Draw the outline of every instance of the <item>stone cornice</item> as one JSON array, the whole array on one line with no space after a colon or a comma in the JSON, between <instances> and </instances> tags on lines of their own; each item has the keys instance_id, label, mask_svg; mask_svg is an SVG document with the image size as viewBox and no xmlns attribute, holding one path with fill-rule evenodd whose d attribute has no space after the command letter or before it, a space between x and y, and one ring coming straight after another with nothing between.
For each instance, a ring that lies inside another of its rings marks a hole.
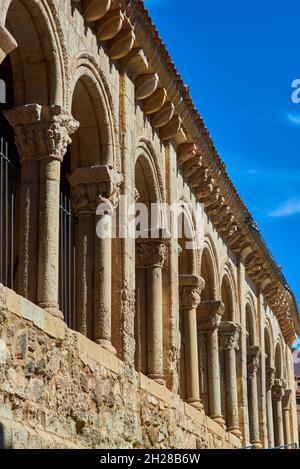
<instances>
[{"instance_id":1,"label":"stone cornice","mask_svg":"<svg viewBox=\"0 0 300 469\"><path fill-rule=\"evenodd\" d=\"M203 205L210 220L230 248L238 255L246 249L250 250L245 262L246 271L265 296L268 303L276 315L286 341L290 345L300 331L300 322L296 302L292 293L281 277L279 270L270 258L270 254L253 234L251 227L252 217L233 184L206 128L189 94L189 89L183 82L144 6L142 0L121 0L117 2L106 0L85 0L85 9L83 13L87 21L97 20L98 39L105 40L109 37L107 43L109 56L115 60L120 60L121 70L126 71L136 85L137 99L164 143L172 141L176 146L178 154L178 165L183 175L193 189L197 198Z\"/></svg>"}]
</instances>

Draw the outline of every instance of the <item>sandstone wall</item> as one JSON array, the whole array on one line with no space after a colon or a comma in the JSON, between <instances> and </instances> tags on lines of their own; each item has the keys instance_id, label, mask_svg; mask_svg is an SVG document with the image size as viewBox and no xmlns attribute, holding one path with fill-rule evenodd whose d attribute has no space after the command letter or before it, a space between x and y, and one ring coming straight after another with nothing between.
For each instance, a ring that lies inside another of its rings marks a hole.
<instances>
[{"instance_id":1,"label":"sandstone wall","mask_svg":"<svg viewBox=\"0 0 300 469\"><path fill-rule=\"evenodd\" d=\"M209 418L181 401L168 390L126 366L114 356L81 335L68 329L62 320L56 319L10 290L1 287L0 332L0 446L6 448L174 448L239 447L241 441L225 431Z\"/></svg>"}]
</instances>

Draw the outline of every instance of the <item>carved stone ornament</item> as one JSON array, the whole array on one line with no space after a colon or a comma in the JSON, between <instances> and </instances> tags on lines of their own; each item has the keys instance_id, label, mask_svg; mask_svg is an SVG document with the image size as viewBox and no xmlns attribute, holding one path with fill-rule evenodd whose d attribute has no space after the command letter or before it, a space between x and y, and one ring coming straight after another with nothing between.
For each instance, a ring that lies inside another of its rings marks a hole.
<instances>
[{"instance_id":1,"label":"carved stone ornament","mask_svg":"<svg viewBox=\"0 0 300 469\"><path fill-rule=\"evenodd\" d=\"M197 310L197 322L199 331L204 332L217 329L220 326L222 317L225 311L225 307L222 301L216 300L218 301L210 301L200 302L199 306Z\"/></svg>"},{"instance_id":2,"label":"carved stone ornament","mask_svg":"<svg viewBox=\"0 0 300 469\"><path fill-rule=\"evenodd\" d=\"M268 391L272 389L274 385L275 379L275 368L270 366L267 366L266 369L266 388Z\"/></svg>"},{"instance_id":3,"label":"carved stone ornament","mask_svg":"<svg viewBox=\"0 0 300 469\"><path fill-rule=\"evenodd\" d=\"M250 378L254 376L258 371L259 370L260 362L261 350L259 346L249 346L247 352L247 364L248 374Z\"/></svg>"},{"instance_id":4,"label":"carved stone ornament","mask_svg":"<svg viewBox=\"0 0 300 469\"><path fill-rule=\"evenodd\" d=\"M181 275L179 279L179 283L180 307L183 310L189 311L193 309L197 308L201 300L201 292L205 285L205 280L199 277L192 275Z\"/></svg>"},{"instance_id":5,"label":"carved stone ornament","mask_svg":"<svg viewBox=\"0 0 300 469\"><path fill-rule=\"evenodd\" d=\"M76 132L80 124L67 112L57 105L51 106L42 106L38 104L31 104L14 108L5 112L5 116L15 131L16 142L21 160L49 158L62 161L68 146L71 142L70 135Z\"/></svg>"},{"instance_id":6,"label":"carved stone ornament","mask_svg":"<svg viewBox=\"0 0 300 469\"><path fill-rule=\"evenodd\" d=\"M239 340L241 327L239 323L228 321L224 321L220 323L219 332L220 350L233 350L231 349L238 350L239 348Z\"/></svg>"},{"instance_id":7,"label":"carved stone ornament","mask_svg":"<svg viewBox=\"0 0 300 469\"><path fill-rule=\"evenodd\" d=\"M69 182L73 190L73 195L72 199L74 208L76 214L91 213L96 213L96 208L99 216L107 214L112 215L117 207L119 200L120 188L123 180L122 175L113 168L105 165L101 166L84 167L75 169L68 177Z\"/></svg>"},{"instance_id":8,"label":"carved stone ornament","mask_svg":"<svg viewBox=\"0 0 300 469\"><path fill-rule=\"evenodd\" d=\"M273 400L277 401L282 400L285 394L285 391L287 386L285 380L281 379L275 379L274 384L272 390L272 394Z\"/></svg>"},{"instance_id":9,"label":"carved stone ornament","mask_svg":"<svg viewBox=\"0 0 300 469\"><path fill-rule=\"evenodd\" d=\"M151 268L158 267L163 268L166 261L168 249L166 243L160 240L148 239L137 240L136 247L136 260L138 268Z\"/></svg>"}]
</instances>

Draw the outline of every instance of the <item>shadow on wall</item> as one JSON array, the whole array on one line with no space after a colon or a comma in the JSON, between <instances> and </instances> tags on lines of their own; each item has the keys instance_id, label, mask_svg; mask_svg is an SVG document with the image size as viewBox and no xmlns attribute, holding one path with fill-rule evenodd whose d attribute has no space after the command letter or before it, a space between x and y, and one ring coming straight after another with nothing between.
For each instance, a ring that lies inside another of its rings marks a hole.
<instances>
[{"instance_id":1,"label":"shadow on wall","mask_svg":"<svg viewBox=\"0 0 300 469\"><path fill-rule=\"evenodd\" d=\"M10 443L9 439L6 434L4 425L1 422L0 425L0 449L12 449L11 443Z\"/></svg>"}]
</instances>

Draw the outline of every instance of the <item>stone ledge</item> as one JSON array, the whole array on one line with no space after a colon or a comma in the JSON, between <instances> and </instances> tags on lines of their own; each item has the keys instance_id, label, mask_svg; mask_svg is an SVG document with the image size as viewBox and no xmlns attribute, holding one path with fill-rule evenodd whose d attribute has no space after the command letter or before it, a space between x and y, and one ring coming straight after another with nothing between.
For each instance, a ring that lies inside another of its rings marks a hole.
<instances>
[{"instance_id":1,"label":"stone ledge","mask_svg":"<svg viewBox=\"0 0 300 469\"><path fill-rule=\"evenodd\" d=\"M189 404L188 403L184 403L184 409L185 415L195 421L197 424L202 425L205 423L205 415L204 411L200 411L195 408Z\"/></svg>"},{"instance_id":2,"label":"stone ledge","mask_svg":"<svg viewBox=\"0 0 300 469\"><path fill-rule=\"evenodd\" d=\"M97 362L102 366L119 375L119 359L115 356L103 348L99 345L93 342L89 339L85 337L80 333L76 332L77 342L77 346L79 353L80 358L83 362L89 366L90 363L87 357Z\"/></svg>"},{"instance_id":3,"label":"stone ledge","mask_svg":"<svg viewBox=\"0 0 300 469\"><path fill-rule=\"evenodd\" d=\"M146 376L141 373L139 374L140 378L140 389L141 389L147 392L153 396L167 404L167 405L171 407L172 403L172 394L166 387L161 385L150 379Z\"/></svg>"},{"instance_id":4,"label":"stone ledge","mask_svg":"<svg viewBox=\"0 0 300 469\"><path fill-rule=\"evenodd\" d=\"M50 314L24 298L20 296L12 290L6 289L7 292L6 301L8 311L23 319L27 320L33 323L39 330L43 331L51 337L56 339L63 340L65 339L67 326L61 319L56 318Z\"/></svg>"}]
</instances>

